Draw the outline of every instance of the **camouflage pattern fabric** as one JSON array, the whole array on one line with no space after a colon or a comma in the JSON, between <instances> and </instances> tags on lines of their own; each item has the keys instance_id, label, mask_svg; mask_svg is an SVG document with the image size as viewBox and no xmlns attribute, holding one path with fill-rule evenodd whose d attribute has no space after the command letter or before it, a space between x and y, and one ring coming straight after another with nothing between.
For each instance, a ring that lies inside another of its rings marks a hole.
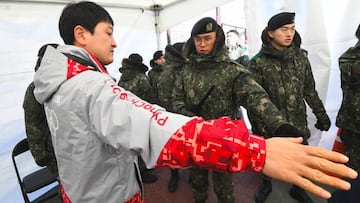
<instances>
[{"instance_id":1,"label":"camouflage pattern fabric","mask_svg":"<svg viewBox=\"0 0 360 203\"><path fill-rule=\"evenodd\" d=\"M158 92L157 85L160 74L163 72L163 67L159 65L155 64L154 63L154 67L152 67L152 68L148 73L148 77L150 84L153 89L155 93L155 97L158 98L157 93Z\"/></svg>"},{"instance_id":2,"label":"camouflage pattern fabric","mask_svg":"<svg viewBox=\"0 0 360 203\"><path fill-rule=\"evenodd\" d=\"M339 64L341 75L341 85L343 96L342 103L337 116L336 123L337 126L343 129L346 129L360 135L360 73L355 73L357 72L352 70L355 68L360 68L360 40L355 46L348 49L339 59Z\"/></svg>"},{"instance_id":3,"label":"camouflage pattern fabric","mask_svg":"<svg viewBox=\"0 0 360 203\"><path fill-rule=\"evenodd\" d=\"M360 173L360 106L360 41L358 41L356 45L350 48L342 54L339 58L339 64L341 75L341 85L343 96L342 103L337 116L336 122L336 126L343 129L342 130L340 137L345 146L345 150L350 159L349 161L349 165Z\"/></svg>"},{"instance_id":4,"label":"camouflage pattern fabric","mask_svg":"<svg viewBox=\"0 0 360 203\"><path fill-rule=\"evenodd\" d=\"M41 166L47 166L53 174L57 175L58 173L57 165L53 147L52 144L51 135L48 126L44 109L43 105L37 102L34 96L33 92L35 87L33 81L28 87L26 91L23 103L24 114L25 122L26 134L28 141L30 150L34 158L36 163Z\"/></svg>"},{"instance_id":5,"label":"camouflage pattern fabric","mask_svg":"<svg viewBox=\"0 0 360 203\"><path fill-rule=\"evenodd\" d=\"M306 52L293 45L281 52L270 45L268 46L264 44L263 45L260 52L252 58L248 65L248 69L254 73L253 76L256 80L267 92L271 100L293 126L297 128L306 139L310 137L310 132L307 125L307 118L305 100L310 107L317 118L324 125L324 128L330 128L330 123L323 104L319 97L317 92L315 89L315 83L310 64L308 60ZM253 112L248 112L250 121L254 132L262 134L268 137L272 136L272 132L268 128L263 118L253 114Z\"/></svg>"},{"instance_id":6,"label":"camouflage pattern fabric","mask_svg":"<svg viewBox=\"0 0 360 203\"><path fill-rule=\"evenodd\" d=\"M157 86L157 94L159 102L159 104L165 108L169 111L173 112L171 99L172 91L174 84L174 83L179 76L183 66L184 66L185 62L185 58L180 55L178 55L173 52L177 51L172 47L168 46L165 50L165 59L166 61L164 65L164 70L160 75L158 79ZM171 49L172 51L169 50Z\"/></svg>"},{"instance_id":7,"label":"camouflage pattern fabric","mask_svg":"<svg viewBox=\"0 0 360 203\"><path fill-rule=\"evenodd\" d=\"M233 188L234 184L232 181L232 175L230 174L212 171L213 180L214 184L214 191L220 201L218 202L227 202L232 203L230 202L235 202L234 192ZM191 183L193 195L196 202L205 202L208 198L208 187L209 183L208 178L209 171L196 166L191 168Z\"/></svg>"},{"instance_id":8,"label":"camouflage pattern fabric","mask_svg":"<svg viewBox=\"0 0 360 203\"><path fill-rule=\"evenodd\" d=\"M176 81L173 91L172 99L174 111L183 114L191 116L195 113L191 111L196 107L210 88L211 86L215 85L215 89L211 93L199 110L197 115L202 116L205 120L218 118L222 116L228 116L235 120L237 113L237 107L243 106L265 120L270 129L274 130L282 124L287 122L286 120L268 98L265 90L250 77L251 73L239 64L229 59L223 49L215 55L201 55L191 54L189 57L190 61L186 63L179 77ZM216 173L213 175L214 191L216 192L219 202L234 202L232 175L225 173ZM195 201L202 202L206 200L208 193L207 170L193 168L191 172L191 180Z\"/></svg>"},{"instance_id":9,"label":"camouflage pattern fabric","mask_svg":"<svg viewBox=\"0 0 360 203\"><path fill-rule=\"evenodd\" d=\"M267 125L273 132L282 124L287 123L286 119L277 108L270 100L265 90L253 79L250 71L237 63L231 60L222 52L215 57L192 55L192 60L186 63L178 79L176 80L172 95L173 107L176 112L191 116L194 115L191 111L200 101L213 84L216 86L214 90L209 96L200 110L199 115L206 119L211 119L223 116L229 116L235 120L238 106L242 106L258 117L262 118Z\"/></svg>"},{"instance_id":10,"label":"camouflage pattern fabric","mask_svg":"<svg viewBox=\"0 0 360 203\"><path fill-rule=\"evenodd\" d=\"M145 73L145 70L141 69L141 67L133 66L128 63L122 63L122 67L119 69L122 74L118 84L121 87L132 92L139 97L151 103L157 103L157 101L154 90L153 90Z\"/></svg>"},{"instance_id":11,"label":"camouflage pattern fabric","mask_svg":"<svg viewBox=\"0 0 360 203\"><path fill-rule=\"evenodd\" d=\"M355 170L357 170L359 173L360 171L360 155L359 157L360 149L360 134L346 129L342 129L340 136L341 139L345 146L345 152L349 159L348 165Z\"/></svg>"}]
</instances>

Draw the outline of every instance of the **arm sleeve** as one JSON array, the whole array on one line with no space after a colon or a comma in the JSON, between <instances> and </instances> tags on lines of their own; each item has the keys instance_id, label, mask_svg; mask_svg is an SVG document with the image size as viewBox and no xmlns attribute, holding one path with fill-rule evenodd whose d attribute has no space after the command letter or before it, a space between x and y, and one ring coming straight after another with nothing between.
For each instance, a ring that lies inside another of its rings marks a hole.
<instances>
[{"instance_id":1,"label":"arm sleeve","mask_svg":"<svg viewBox=\"0 0 360 203\"><path fill-rule=\"evenodd\" d=\"M85 96L90 99L89 110L89 118L93 124L92 128L103 142L117 149L128 149L140 153L148 168L152 168L155 166L165 166L169 163L175 162L178 167L188 167L195 164L210 169L222 171L261 170L264 164L265 148L264 139L254 136L250 136L245 124L241 121L232 121L227 117L215 120L206 121L196 117L193 118L168 112L156 105L153 105L137 97L131 93L118 86L113 82L109 80L104 81L99 78L92 81L103 84L102 88L96 89L92 88L91 92L92 96ZM96 88L101 84L95 84ZM86 77L85 72L82 77Z\"/></svg>"},{"instance_id":2,"label":"arm sleeve","mask_svg":"<svg viewBox=\"0 0 360 203\"><path fill-rule=\"evenodd\" d=\"M223 117L218 119L205 121L202 118L196 117L184 125L173 134L162 150L155 166L162 167L166 166L174 168L180 168L189 167L196 165L211 170L226 172L255 171L257 172L261 171L265 163L265 140L261 137L249 134L245 124L242 120L231 120L227 117Z\"/></svg>"},{"instance_id":3,"label":"arm sleeve","mask_svg":"<svg viewBox=\"0 0 360 203\"><path fill-rule=\"evenodd\" d=\"M182 71L179 76L176 80L175 83L174 88L173 86L171 98L173 111L180 114L190 116L194 116L195 114L190 111L186 108L185 101L186 101L184 88L183 77Z\"/></svg>"},{"instance_id":4,"label":"arm sleeve","mask_svg":"<svg viewBox=\"0 0 360 203\"><path fill-rule=\"evenodd\" d=\"M325 108L315 88L315 81L312 72L310 63L307 59L305 74L305 79L304 94L304 98L307 103L317 117L325 112Z\"/></svg>"},{"instance_id":5,"label":"arm sleeve","mask_svg":"<svg viewBox=\"0 0 360 203\"><path fill-rule=\"evenodd\" d=\"M233 94L236 95L236 104L243 106L255 116L261 119L270 130L271 128L271 133L274 133L279 126L283 124L288 123L286 118L272 102L269 97L266 91L253 77L250 71L245 69L242 69L240 74L238 78L237 78L233 87Z\"/></svg>"},{"instance_id":6,"label":"arm sleeve","mask_svg":"<svg viewBox=\"0 0 360 203\"><path fill-rule=\"evenodd\" d=\"M159 76L158 85L158 96L159 104L167 109L167 111L172 111L172 106L171 97L173 85L170 84L174 83L176 78L175 79L174 73L169 70L165 69L163 73Z\"/></svg>"}]
</instances>

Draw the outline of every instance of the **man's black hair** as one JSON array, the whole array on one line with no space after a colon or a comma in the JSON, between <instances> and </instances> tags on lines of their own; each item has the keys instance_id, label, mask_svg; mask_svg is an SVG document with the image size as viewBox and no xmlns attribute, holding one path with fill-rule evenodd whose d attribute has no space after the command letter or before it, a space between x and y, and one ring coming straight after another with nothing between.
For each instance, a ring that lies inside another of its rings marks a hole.
<instances>
[{"instance_id":1,"label":"man's black hair","mask_svg":"<svg viewBox=\"0 0 360 203\"><path fill-rule=\"evenodd\" d=\"M86 29L92 34L94 33L94 30L97 24L101 22L107 22L114 26L113 20L108 12L102 7L93 2L83 1L85 2L72 3L68 4L63 10L59 20L59 30L60 34L65 44L73 45L75 40L74 37L74 29L77 25L81 25Z\"/></svg>"}]
</instances>

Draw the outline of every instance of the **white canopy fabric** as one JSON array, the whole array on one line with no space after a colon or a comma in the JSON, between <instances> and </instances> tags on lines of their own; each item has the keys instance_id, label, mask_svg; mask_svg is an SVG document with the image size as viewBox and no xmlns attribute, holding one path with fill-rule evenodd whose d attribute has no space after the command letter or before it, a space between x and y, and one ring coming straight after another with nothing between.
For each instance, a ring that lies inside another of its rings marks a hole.
<instances>
[{"instance_id":1,"label":"white canopy fabric","mask_svg":"<svg viewBox=\"0 0 360 203\"><path fill-rule=\"evenodd\" d=\"M117 79L118 73L122 58L127 57L130 53L137 52L142 55L146 64L152 58L152 53L158 49L164 49L166 42L161 36L167 29L177 27L185 22L189 24L189 19L198 20L201 15L218 6L238 1L242 6L233 6L232 11L221 11L221 20L229 19L235 21L244 21L247 29L249 50L251 56L255 55L261 47L260 35L268 20L274 14L284 11L296 11L296 27L303 39L303 46L309 53L309 57L316 82L316 88L324 102L332 123L331 129L327 133L322 133L314 128L315 118L311 111L308 111L310 128L312 133L310 144L330 149L336 134L335 118L341 102L340 78L337 61L338 57L350 46L354 45L356 41L354 33L360 22L360 14L358 10L360 6L360 1L356 0L316 0L190 0L102 0L96 2L102 5L109 11L115 22L114 32L118 47L115 52L113 64L108 66L109 73ZM57 23L61 12L65 4L71 1L50 1L34 0L12 1L0 1L0 90L1 94L0 113L0 183L0 202L21 202L21 194L17 184L11 160L11 151L16 142L25 137L22 103L25 90L27 86L32 80L37 50L42 44L50 42L63 43L58 34ZM189 29L183 30L183 34L177 36L173 42L187 40L192 24ZM33 170L28 163L28 159L24 157L25 171ZM154 5L159 5L159 12L154 12ZM216 18L216 12L211 12L210 16ZM246 18L237 17L240 13Z\"/></svg>"}]
</instances>

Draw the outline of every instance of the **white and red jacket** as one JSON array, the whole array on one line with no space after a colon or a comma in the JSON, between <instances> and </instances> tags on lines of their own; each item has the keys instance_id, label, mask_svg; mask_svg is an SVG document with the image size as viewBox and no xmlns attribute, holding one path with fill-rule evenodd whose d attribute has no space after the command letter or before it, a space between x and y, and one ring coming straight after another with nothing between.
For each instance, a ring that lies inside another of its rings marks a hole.
<instances>
[{"instance_id":1,"label":"white and red jacket","mask_svg":"<svg viewBox=\"0 0 360 203\"><path fill-rule=\"evenodd\" d=\"M225 172L254 171L261 172L265 161L265 142L263 138L249 134L243 120L232 121L227 117L206 121L198 117L188 117L168 112L159 106L147 103L128 91L116 85L115 81L108 75L106 70L93 55L76 46L65 45L57 48L48 47L42 60L41 65L34 78L35 89L34 93L38 101L45 104L45 109L58 164L64 199L66 202L81 203L100 203L139 202L143 201L143 191L137 164L137 155L141 155L148 168L163 167L183 168L198 165L207 169ZM67 57L64 53L73 55L90 63L83 65Z\"/></svg>"}]
</instances>

